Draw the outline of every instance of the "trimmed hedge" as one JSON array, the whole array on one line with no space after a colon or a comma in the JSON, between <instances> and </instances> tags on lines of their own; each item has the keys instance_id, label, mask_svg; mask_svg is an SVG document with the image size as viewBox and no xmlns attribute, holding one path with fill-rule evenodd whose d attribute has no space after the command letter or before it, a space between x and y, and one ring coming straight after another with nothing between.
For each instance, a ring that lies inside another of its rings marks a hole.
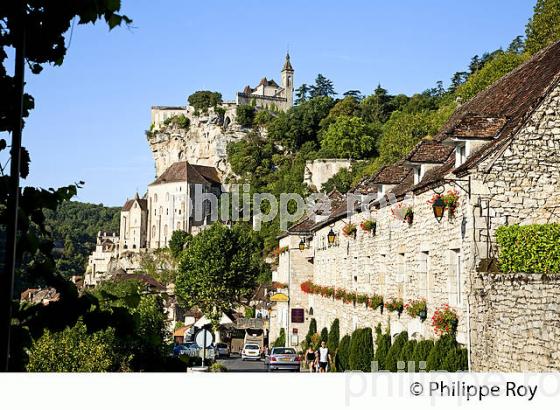
<instances>
[{"instance_id":1,"label":"trimmed hedge","mask_svg":"<svg viewBox=\"0 0 560 410\"><path fill-rule=\"evenodd\" d=\"M426 370L431 371L446 370L443 366L445 360L450 350L457 349L457 344L455 340L454 335L442 335L435 343L433 348L431 350L426 361Z\"/></svg>"},{"instance_id":2,"label":"trimmed hedge","mask_svg":"<svg viewBox=\"0 0 560 410\"><path fill-rule=\"evenodd\" d=\"M349 363L350 348L351 342L351 338L349 335L345 335L341 340L335 357L335 365L338 372L342 372L350 370Z\"/></svg>"},{"instance_id":3,"label":"trimmed hedge","mask_svg":"<svg viewBox=\"0 0 560 410\"><path fill-rule=\"evenodd\" d=\"M413 360L413 356L415 348L417 344L416 340L412 339L407 341L401 351L398 358L398 361L401 361L405 363L405 367L404 370L408 372L408 362Z\"/></svg>"},{"instance_id":4,"label":"trimmed hedge","mask_svg":"<svg viewBox=\"0 0 560 410\"><path fill-rule=\"evenodd\" d=\"M372 332L371 328L364 328L362 329L356 329L353 333L351 339L350 347L349 366L351 370L356 370L366 372L371 372L371 363L374 357L373 340Z\"/></svg>"},{"instance_id":5,"label":"trimmed hedge","mask_svg":"<svg viewBox=\"0 0 560 410\"><path fill-rule=\"evenodd\" d=\"M499 262L500 268L503 272L528 273L560 273L560 224L544 224L542 225L531 225L521 226L517 225L505 226L499 227L496 233L496 238L499 250Z\"/></svg>"},{"instance_id":6,"label":"trimmed hedge","mask_svg":"<svg viewBox=\"0 0 560 410\"><path fill-rule=\"evenodd\" d=\"M411 360L415 362L415 370L417 373L420 369L419 364L421 362L426 362L429 355L434 346L434 342L431 340L421 340L416 344Z\"/></svg>"},{"instance_id":7,"label":"trimmed hedge","mask_svg":"<svg viewBox=\"0 0 560 410\"><path fill-rule=\"evenodd\" d=\"M408 340L408 334L405 330L396 336L394 341L387 354L386 361L384 369L393 372L397 372L397 363L399 359L401 352Z\"/></svg>"}]
</instances>

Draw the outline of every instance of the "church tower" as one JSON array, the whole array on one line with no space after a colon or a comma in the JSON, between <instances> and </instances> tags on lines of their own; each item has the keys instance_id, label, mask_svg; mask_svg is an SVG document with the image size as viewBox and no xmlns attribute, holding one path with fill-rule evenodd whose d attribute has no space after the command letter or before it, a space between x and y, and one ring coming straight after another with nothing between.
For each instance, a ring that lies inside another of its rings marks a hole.
<instances>
[{"instance_id":1,"label":"church tower","mask_svg":"<svg viewBox=\"0 0 560 410\"><path fill-rule=\"evenodd\" d=\"M283 68L281 72L282 84L284 91L286 99L286 105L285 109L287 110L293 106L294 82L294 71L291 64L290 59L289 53L287 52L285 62Z\"/></svg>"}]
</instances>

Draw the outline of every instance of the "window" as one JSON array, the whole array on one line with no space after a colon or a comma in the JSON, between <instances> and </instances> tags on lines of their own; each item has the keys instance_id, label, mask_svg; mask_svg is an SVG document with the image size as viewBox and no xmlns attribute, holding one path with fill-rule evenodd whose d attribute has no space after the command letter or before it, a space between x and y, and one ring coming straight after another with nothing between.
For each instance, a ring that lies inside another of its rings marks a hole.
<instances>
[{"instance_id":1,"label":"window","mask_svg":"<svg viewBox=\"0 0 560 410\"><path fill-rule=\"evenodd\" d=\"M294 323L304 323L304 309L302 308L293 308L291 311L291 322Z\"/></svg>"},{"instance_id":2,"label":"window","mask_svg":"<svg viewBox=\"0 0 560 410\"><path fill-rule=\"evenodd\" d=\"M154 224L152 227L152 233L151 231L152 235L151 234L152 238L155 238L156 231L156 227Z\"/></svg>"},{"instance_id":3,"label":"window","mask_svg":"<svg viewBox=\"0 0 560 410\"><path fill-rule=\"evenodd\" d=\"M158 197L157 194L154 194L154 202L157 202L158 201Z\"/></svg>"},{"instance_id":4,"label":"window","mask_svg":"<svg viewBox=\"0 0 560 410\"><path fill-rule=\"evenodd\" d=\"M456 146L456 156L455 167L457 167L461 165L465 162L466 158L466 146L465 144L461 144Z\"/></svg>"},{"instance_id":5,"label":"window","mask_svg":"<svg viewBox=\"0 0 560 410\"><path fill-rule=\"evenodd\" d=\"M405 279L406 264L405 263L405 254L403 253L399 253L397 259L397 261L396 282L401 283L403 283Z\"/></svg>"},{"instance_id":6,"label":"window","mask_svg":"<svg viewBox=\"0 0 560 410\"><path fill-rule=\"evenodd\" d=\"M462 260L460 252L460 249L451 249L449 252L449 265L448 288L449 304L451 305L458 306L462 304L462 285L461 281L462 273Z\"/></svg>"},{"instance_id":7,"label":"window","mask_svg":"<svg viewBox=\"0 0 560 410\"><path fill-rule=\"evenodd\" d=\"M425 251L419 253L418 258L418 278L417 284L419 292L419 296L428 299L429 297L429 268L429 252Z\"/></svg>"},{"instance_id":8,"label":"window","mask_svg":"<svg viewBox=\"0 0 560 410\"><path fill-rule=\"evenodd\" d=\"M422 167L420 166L418 166L414 168L414 184L418 184L421 180L423 175L422 174Z\"/></svg>"}]
</instances>

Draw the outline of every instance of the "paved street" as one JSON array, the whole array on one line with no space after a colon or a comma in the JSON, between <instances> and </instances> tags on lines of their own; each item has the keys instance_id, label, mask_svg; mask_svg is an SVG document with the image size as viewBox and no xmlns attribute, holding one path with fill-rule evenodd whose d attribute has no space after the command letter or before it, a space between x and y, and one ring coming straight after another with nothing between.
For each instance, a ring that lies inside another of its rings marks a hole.
<instances>
[{"instance_id":1,"label":"paved street","mask_svg":"<svg viewBox=\"0 0 560 410\"><path fill-rule=\"evenodd\" d=\"M229 372L265 372L264 360L256 361L242 361L239 356L232 356L231 358L221 359L218 362L222 364L227 367Z\"/></svg>"}]
</instances>

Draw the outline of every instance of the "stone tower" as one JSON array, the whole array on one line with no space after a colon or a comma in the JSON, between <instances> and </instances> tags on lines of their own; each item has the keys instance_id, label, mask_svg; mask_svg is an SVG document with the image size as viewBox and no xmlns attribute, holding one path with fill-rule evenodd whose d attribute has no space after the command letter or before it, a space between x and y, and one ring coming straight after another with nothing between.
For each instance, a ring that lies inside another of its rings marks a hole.
<instances>
[{"instance_id":1,"label":"stone tower","mask_svg":"<svg viewBox=\"0 0 560 410\"><path fill-rule=\"evenodd\" d=\"M282 80L282 86L285 90L286 104L286 109L290 109L293 105L294 82L294 70L291 65L289 53L286 54L285 62L283 68L281 72Z\"/></svg>"}]
</instances>

